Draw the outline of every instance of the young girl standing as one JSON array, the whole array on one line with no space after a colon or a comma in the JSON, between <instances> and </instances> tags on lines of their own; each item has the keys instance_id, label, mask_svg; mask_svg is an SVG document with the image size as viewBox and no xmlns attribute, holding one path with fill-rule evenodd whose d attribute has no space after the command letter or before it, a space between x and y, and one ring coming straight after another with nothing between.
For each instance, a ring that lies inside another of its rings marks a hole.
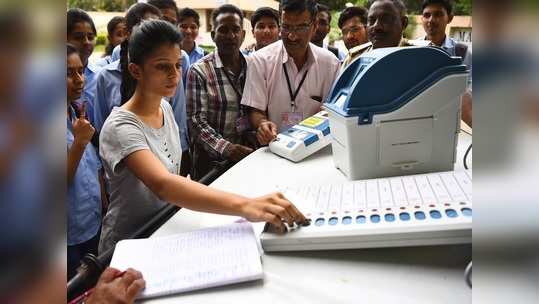
<instances>
[{"instance_id":1,"label":"young girl standing","mask_svg":"<svg viewBox=\"0 0 539 304\"><path fill-rule=\"evenodd\" d=\"M96 150L90 142L95 130L85 116L85 106L77 110L75 101L81 96L84 86L84 66L77 50L74 46L67 44L67 72L66 77L67 99L67 192L68 199L67 216L68 272L68 279L72 277L82 258L87 253L96 254L99 237L99 231L101 223L102 191L98 172L101 166Z\"/></svg>"},{"instance_id":2,"label":"young girl standing","mask_svg":"<svg viewBox=\"0 0 539 304\"><path fill-rule=\"evenodd\" d=\"M102 252L112 247L118 241L126 237L153 216L168 202L179 206L198 211L240 216L252 221L269 221L278 229L284 232L283 219L290 224L305 222L305 217L281 194L277 193L257 198L248 198L207 187L178 175L182 149L178 134L178 129L170 104L162 98L174 95L181 73L180 52L181 35L175 27L165 21L153 20L143 22L133 30L129 42L129 57L128 69L121 71L129 75L123 80L132 82L126 86L134 88L122 106L115 108L105 122L100 137L100 152L105 170L111 184L111 204L104 219L99 250Z\"/></svg>"}]
</instances>

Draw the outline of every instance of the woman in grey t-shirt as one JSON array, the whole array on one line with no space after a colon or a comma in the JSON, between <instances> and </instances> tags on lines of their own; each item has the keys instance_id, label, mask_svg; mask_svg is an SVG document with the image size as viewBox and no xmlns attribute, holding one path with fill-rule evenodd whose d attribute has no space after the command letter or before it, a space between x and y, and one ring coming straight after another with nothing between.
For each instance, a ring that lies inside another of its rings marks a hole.
<instances>
[{"instance_id":1,"label":"woman in grey t-shirt","mask_svg":"<svg viewBox=\"0 0 539 304\"><path fill-rule=\"evenodd\" d=\"M281 194L277 193L253 199L213 189L180 176L179 171L181 152L178 129L170 105L161 98L168 96L173 96L181 76L180 47L181 35L171 24L160 20L152 20L143 22L133 30L128 43L128 63L125 55L122 59L122 99L126 102L120 107L115 107L103 126L100 137L100 153L111 188L111 202L103 223L99 252L113 248L116 242L128 236L155 214L167 202L190 209L199 211L241 216L251 221L266 221L272 223L278 231L285 231L284 220L290 224L294 222L301 224L306 220L302 213ZM232 14L223 14L223 21L218 24L215 30L215 39L222 39L239 24L239 16ZM238 39L243 40L243 35L234 35Z\"/></svg>"}]
</instances>

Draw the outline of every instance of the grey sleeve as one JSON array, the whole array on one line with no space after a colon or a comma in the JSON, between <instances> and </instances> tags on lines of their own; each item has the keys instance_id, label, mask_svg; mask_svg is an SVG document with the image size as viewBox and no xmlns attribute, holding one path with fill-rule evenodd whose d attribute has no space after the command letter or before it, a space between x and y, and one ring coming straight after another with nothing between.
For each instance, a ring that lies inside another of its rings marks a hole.
<instances>
[{"instance_id":1,"label":"grey sleeve","mask_svg":"<svg viewBox=\"0 0 539 304\"><path fill-rule=\"evenodd\" d=\"M463 64L465 64L469 70L468 86L471 91L472 87L472 54L469 48L468 47L467 52L465 58L463 58Z\"/></svg>"},{"instance_id":2,"label":"grey sleeve","mask_svg":"<svg viewBox=\"0 0 539 304\"><path fill-rule=\"evenodd\" d=\"M101 133L100 140L100 153L103 160L110 168L110 170L117 174L117 167L121 161L132 153L141 150L150 150L142 127L136 119L129 117L124 116L120 117L116 117L108 122Z\"/></svg>"}]
</instances>

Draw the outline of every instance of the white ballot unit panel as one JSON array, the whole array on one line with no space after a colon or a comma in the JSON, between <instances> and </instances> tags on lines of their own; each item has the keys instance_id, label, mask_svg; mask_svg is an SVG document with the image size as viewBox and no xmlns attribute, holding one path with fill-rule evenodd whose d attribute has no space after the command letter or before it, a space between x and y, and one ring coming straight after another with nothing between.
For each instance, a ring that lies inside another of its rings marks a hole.
<instances>
[{"instance_id":1,"label":"white ballot unit panel","mask_svg":"<svg viewBox=\"0 0 539 304\"><path fill-rule=\"evenodd\" d=\"M262 255L264 279L260 281L210 289L149 300L143 303L255 303L259 304L296 303L421 303L471 303L472 293L464 281L464 269L472 257L472 246L468 245L456 245L368 249L352 249L324 251L268 252ZM318 185L326 183L345 183L349 180L334 166L330 145L299 163L293 163L270 152L268 148L259 149L230 169L210 186L248 196L260 196L273 191L285 184L301 186ZM182 209L153 235L162 236L235 222L237 217L209 214ZM472 139L470 135L460 132L455 170L463 170L462 159ZM264 227L264 223L254 223L255 233L259 236ZM468 164L472 163L469 155Z\"/></svg>"},{"instance_id":2,"label":"white ballot unit panel","mask_svg":"<svg viewBox=\"0 0 539 304\"><path fill-rule=\"evenodd\" d=\"M459 92L465 88L467 72L458 59L436 48L389 48L368 53L352 63L335 83L324 107L329 116L308 119L281 134L278 142L268 148L261 148L241 161L212 183L212 187L252 197L282 190L311 220L310 226L292 228L288 234L279 236L263 231L265 223L253 223L262 253L263 280L149 300L148 303L269 303L400 303L472 303L471 290L464 281L464 269L472 258L471 233L471 171L464 171L462 159L471 141L471 133L459 131ZM162 236L235 222L237 217L208 214L182 209L153 235ZM408 185L418 195L402 195ZM402 81L387 81L387 71ZM330 137L332 144L323 148Z\"/></svg>"}]
</instances>

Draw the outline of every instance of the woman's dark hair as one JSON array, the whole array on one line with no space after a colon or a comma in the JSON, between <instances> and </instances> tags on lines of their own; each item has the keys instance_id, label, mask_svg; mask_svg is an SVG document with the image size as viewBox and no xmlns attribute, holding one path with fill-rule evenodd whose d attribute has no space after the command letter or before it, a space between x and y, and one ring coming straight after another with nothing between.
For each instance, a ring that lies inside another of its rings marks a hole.
<instances>
[{"instance_id":1,"label":"woman's dark hair","mask_svg":"<svg viewBox=\"0 0 539 304\"><path fill-rule=\"evenodd\" d=\"M147 13L152 13L161 18L162 15L160 10L156 6L141 2L132 5L128 10L125 17L126 23L126 30L128 34L132 32L134 27L139 24ZM122 81L121 88L122 104L130 98L134 91L134 82L128 71L128 57L129 39L125 39L121 44L120 57L120 67L122 71ZM130 96L125 99L124 101L124 96Z\"/></svg>"},{"instance_id":2,"label":"woman's dark hair","mask_svg":"<svg viewBox=\"0 0 539 304\"><path fill-rule=\"evenodd\" d=\"M180 32L173 25L166 21L162 20L148 20L142 22L134 28L129 39L129 47L128 51L129 55L129 63L134 63L140 65L142 65L148 56L164 45L180 44L182 37ZM122 104L123 104L132 97L136 87L136 81L125 67L125 69L122 68Z\"/></svg>"},{"instance_id":3,"label":"woman's dark hair","mask_svg":"<svg viewBox=\"0 0 539 304\"><path fill-rule=\"evenodd\" d=\"M253 30L256 26L256 24L261 18L266 17L272 18L277 22L275 23L279 26L280 22L279 13L278 11L270 7L259 7L253 14L251 18L251 25Z\"/></svg>"},{"instance_id":4,"label":"woman's dark hair","mask_svg":"<svg viewBox=\"0 0 539 304\"><path fill-rule=\"evenodd\" d=\"M126 19L124 17L120 16L115 16L108 22L107 27L108 36L110 37L113 35L114 31L118 25L122 23L126 23ZM103 56L103 57L111 55L114 48L110 41L109 41L105 48L105 52Z\"/></svg>"},{"instance_id":5,"label":"woman's dark hair","mask_svg":"<svg viewBox=\"0 0 539 304\"><path fill-rule=\"evenodd\" d=\"M73 30L76 23L85 22L89 23L91 26L92 30L95 35L97 35L96 28L94 23L92 19L88 14L88 13L81 9L77 8L72 8L67 11L67 35L70 35Z\"/></svg>"},{"instance_id":6,"label":"woman's dark hair","mask_svg":"<svg viewBox=\"0 0 539 304\"><path fill-rule=\"evenodd\" d=\"M74 53L79 54L79 52L77 48L73 45L69 43L66 44L67 51L67 55L65 56L69 57L69 56Z\"/></svg>"}]
</instances>

